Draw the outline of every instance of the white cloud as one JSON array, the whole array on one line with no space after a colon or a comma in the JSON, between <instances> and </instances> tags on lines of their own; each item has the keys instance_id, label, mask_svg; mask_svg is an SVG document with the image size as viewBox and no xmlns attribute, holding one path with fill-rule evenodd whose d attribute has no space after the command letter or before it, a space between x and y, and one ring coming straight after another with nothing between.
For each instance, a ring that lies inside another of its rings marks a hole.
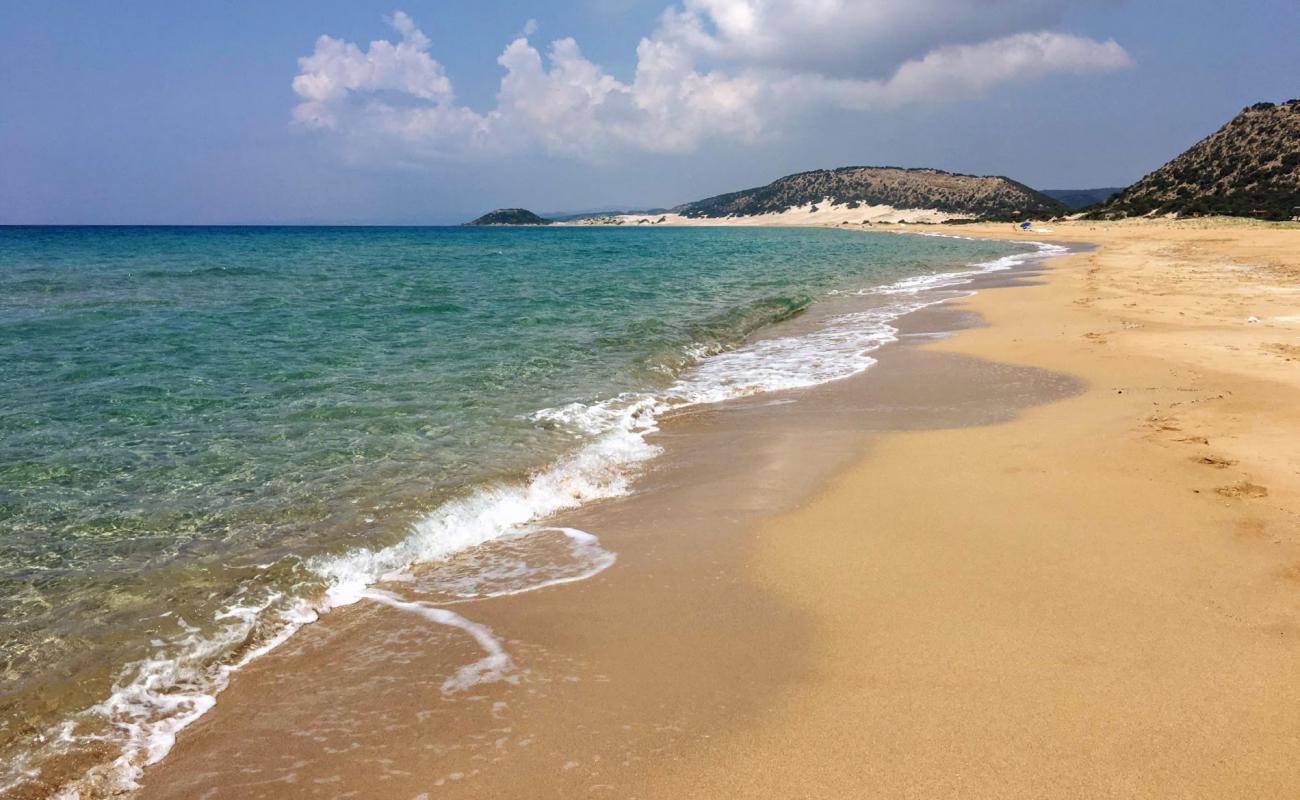
<instances>
[{"instance_id":1,"label":"white cloud","mask_svg":"<svg viewBox=\"0 0 1300 800\"><path fill-rule=\"evenodd\" d=\"M313 55L299 59L301 71L292 84L294 91L304 100L295 109L295 119L319 127L333 127L338 123L334 111L353 94L368 94L388 90L439 105L447 105L453 101L452 85L441 65L429 56L430 42L408 15L399 11L387 20L402 37L396 45L386 41L371 42L368 51L362 52L356 45L326 36L320 36Z\"/></svg>"},{"instance_id":2,"label":"white cloud","mask_svg":"<svg viewBox=\"0 0 1300 800\"><path fill-rule=\"evenodd\" d=\"M532 19L496 60L505 69L494 109L481 113L456 102L451 82L430 51L431 43L408 15L398 11L387 21L400 36L399 42L374 41L366 48L327 36L319 37L313 54L302 58L292 86L301 99L293 118L307 127L329 130L363 151L395 153L401 158L450 157L541 149L550 153L594 160L625 149L687 153L712 136L744 141L779 132L783 120L822 107L875 111L911 103L933 103L973 97L1001 83L1034 80L1053 73L1083 74L1128 68L1132 61L1119 43L1024 27L1057 20L1066 0L783 0L687 0L663 12L659 29L638 44L636 68L630 82L621 81L584 57L573 38L553 40L544 57L528 40L537 27Z\"/></svg>"},{"instance_id":3,"label":"white cloud","mask_svg":"<svg viewBox=\"0 0 1300 800\"><path fill-rule=\"evenodd\" d=\"M1000 83L1032 81L1047 73L1058 72L1079 74L1123 69L1132 65L1131 57L1113 40L1099 42L1082 37L1050 32L1035 32L1018 34L977 44L945 47L932 51L922 58L904 63L888 79L864 81L848 79L814 79L803 91L816 93L846 109L870 110L894 107L914 102L936 102L974 96Z\"/></svg>"},{"instance_id":4,"label":"white cloud","mask_svg":"<svg viewBox=\"0 0 1300 800\"><path fill-rule=\"evenodd\" d=\"M1060 23L1071 0L683 0L682 5L664 11L660 35L682 42L698 52L723 60L843 78L885 79L902 63L920 58L937 48L981 42L1021 32L1046 29Z\"/></svg>"}]
</instances>

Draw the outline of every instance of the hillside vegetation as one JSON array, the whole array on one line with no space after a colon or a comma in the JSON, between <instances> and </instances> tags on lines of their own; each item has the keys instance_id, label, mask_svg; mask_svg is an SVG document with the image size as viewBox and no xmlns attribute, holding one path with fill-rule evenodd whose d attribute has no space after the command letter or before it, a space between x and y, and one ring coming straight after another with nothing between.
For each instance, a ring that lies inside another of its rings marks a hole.
<instances>
[{"instance_id":1,"label":"hillside vegetation","mask_svg":"<svg viewBox=\"0 0 1300 800\"><path fill-rule=\"evenodd\" d=\"M935 169L910 169L894 167L863 167L859 166L799 173L781 178L765 186L719 195L680 206L671 210L687 217L715 218L780 213L805 205L827 203L850 207L883 205L901 209L929 209L974 219L999 220L1056 216L1068 210L1064 204L1013 180L998 176L977 176L957 174Z\"/></svg>"},{"instance_id":2,"label":"hillside vegetation","mask_svg":"<svg viewBox=\"0 0 1300 800\"><path fill-rule=\"evenodd\" d=\"M503 209L497 209L481 216L467 225L474 226L525 225L546 225L551 224L552 220L544 218L526 209L518 208L507 208Z\"/></svg>"},{"instance_id":3,"label":"hillside vegetation","mask_svg":"<svg viewBox=\"0 0 1300 800\"><path fill-rule=\"evenodd\" d=\"M1272 220L1286 220L1300 215L1300 99L1281 104L1261 103L1247 108L1223 127L1090 213L1093 218L1115 218L1153 214L1246 216Z\"/></svg>"},{"instance_id":4,"label":"hillside vegetation","mask_svg":"<svg viewBox=\"0 0 1300 800\"><path fill-rule=\"evenodd\" d=\"M1123 191L1125 187L1106 187L1090 189L1078 189L1074 190L1068 189L1044 189L1043 193L1063 203L1071 209L1082 209L1089 206L1104 202L1113 196Z\"/></svg>"}]
</instances>

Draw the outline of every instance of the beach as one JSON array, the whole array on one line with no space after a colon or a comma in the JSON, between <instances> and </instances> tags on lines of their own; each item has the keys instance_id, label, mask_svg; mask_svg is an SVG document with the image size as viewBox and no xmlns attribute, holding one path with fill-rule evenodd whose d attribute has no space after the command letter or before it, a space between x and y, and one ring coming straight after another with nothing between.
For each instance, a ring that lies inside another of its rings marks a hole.
<instances>
[{"instance_id":1,"label":"beach","mask_svg":"<svg viewBox=\"0 0 1300 800\"><path fill-rule=\"evenodd\" d=\"M0 800L813 800L1300 799L1300 103L1289 75L1300 73L1300 4L1210 5L1176 16L1144 3L908 3L772 0L603 1L425 5L172 5L162 14L46 3L0 10L0 46L17 68L0 74L0 250Z\"/></svg>"},{"instance_id":2,"label":"beach","mask_svg":"<svg viewBox=\"0 0 1300 800\"><path fill-rule=\"evenodd\" d=\"M479 606L540 597L629 563L631 552L607 540L606 523L564 522L562 513L644 493L609 525L615 532L671 496L653 486L655 474L740 478L730 463L659 459L669 443L704 441L659 427L671 417L713 418L734 398L787 407L773 392L837 381L870 370L900 315L941 302L968 278L1024 265L1056 250L1045 245L807 228L742 229L206 228L0 230L0 280L6 297L3 390L16 402L4 418L6 532L3 657L6 687L0 701L0 795L49 797L72 781L83 798L131 792L146 767L164 758L184 728L204 717L244 669L284 644L307 644L359 610L394 613L436 661L433 696L457 720L475 706L477 686L518 683L539 672L526 635L507 642L477 618ZM353 648L381 679L393 662L392 641ZM271 663L287 676L316 674L317 668L280 659ZM701 535L684 544L707 553L713 540ZM298 689L319 693L316 681L287 678ZM701 519L717 517L704 497Z\"/></svg>"},{"instance_id":3,"label":"beach","mask_svg":"<svg viewBox=\"0 0 1300 800\"><path fill-rule=\"evenodd\" d=\"M762 526L753 565L759 580L816 620L816 676L790 693L755 732L714 753L689 779L674 779L662 795L787 794L791 796L986 797L1286 797L1295 794L1296 715L1297 485L1295 391L1297 233L1238 226L1134 224L1063 232L1100 240L1098 252L1057 261L1042 286L986 292L964 302L990 324L937 344L937 349L1066 372L1089 382L1085 393L1025 412L1005 425L888 436L808 508ZM793 547L797 530L830 546L815 550Z\"/></svg>"},{"instance_id":4,"label":"beach","mask_svg":"<svg viewBox=\"0 0 1300 800\"><path fill-rule=\"evenodd\" d=\"M491 796L715 797L719 796L1060 797L1293 796L1298 777L1292 756L1300 734L1297 489L1296 336L1297 231L1244 224L1057 225L1053 238L1092 242L1097 250L1051 260L1043 273L987 277L977 293L903 319L900 340L865 374L779 397L766 395L673 418L660 433L667 451L636 494L560 516L554 524L599 531L619 563L589 580L472 604L472 612L525 666L511 680L478 685L471 697L447 701L437 688L476 645L377 602L340 609L241 673L211 712L183 733L171 755L145 772L143 797ZM1000 225L962 233L1008 236Z\"/></svg>"},{"instance_id":5,"label":"beach","mask_svg":"<svg viewBox=\"0 0 1300 800\"><path fill-rule=\"evenodd\" d=\"M219 685L157 660L152 684L117 689L123 723L141 745L118 761L108 744L70 754L47 774L73 777L101 760L76 786L83 798L129 794L146 798L417 797L1068 797L1293 796L1298 776L1290 756L1300 738L1296 601L1300 594L1300 464L1295 453L1300 316L1295 314L1300 230L1235 220L1052 224L1050 231L1019 232L1008 225L892 226L870 242L945 242L915 234L1022 240L1021 253L958 272L925 273L803 306L675 379L676 405L610 404L577 410L623 420L592 454L618 444L628 483L598 484L583 468L537 473L523 499L551 504L525 526L362 583L337 581L329 592L351 595L270 639L251 636L222 662ZM323 562L351 569L444 541L417 525L402 548ZM446 521L520 503L507 491L483 511L447 505ZM50 784L31 783L11 796L46 797Z\"/></svg>"}]
</instances>

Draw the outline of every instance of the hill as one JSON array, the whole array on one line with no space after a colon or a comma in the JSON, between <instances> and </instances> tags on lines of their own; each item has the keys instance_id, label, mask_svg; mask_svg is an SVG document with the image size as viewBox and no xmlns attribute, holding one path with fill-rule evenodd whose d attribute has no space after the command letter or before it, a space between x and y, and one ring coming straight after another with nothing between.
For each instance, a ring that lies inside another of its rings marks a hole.
<instances>
[{"instance_id":1,"label":"hill","mask_svg":"<svg viewBox=\"0 0 1300 800\"><path fill-rule=\"evenodd\" d=\"M504 209L497 209L481 216L468 224L470 226L530 225L548 225L554 221L539 216L529 210L518 208L506 208Z\"/></svg>"},{"instance_id":2,"label":"hill","mask_svg":"<svg viewBox=\"0 0 1300 800\"><path fill-rule=\"evenodd\" d=\"M1071 209L1076 210L1103 202L1122 191L1125 187L1104 187L1106 188L1082 189L1052 189L1042 190L1042 193L1061 202Z\"/></svg>"},{"instance_id":3,"label":"hill","mask_svg":"<svg viewBox=\"0 0 1300 800\"><path fill-rule=\"evenodd\" d=\"M663 215L668 209L661 208L623 207L614 207L579 211L569 211L543 212L544 217L553 222L569 222L591 218L603 218L616 216L637 215Z\"/></svg>"},{"instance_id":4,"label":"hill","mask_svg":"<svg viewBox=\"0 0 1300 800\"><path fill-rule=\"evenodd\" d=\"M1300 99L1281 104L1261 103L1246 108L1223 127L1116 196L1088 216L1096 218L1112 218L1153 214L1246 216L1280 221L1300 215Z\"/></svg>"},{"instance_id":5,"label":"hill","mask_svg":"<svg viewBox=\"0 0 1300 800\"><path fill-rule=\"evenodd\" d=\"M930 209L957 217L994 220L1057 216L1069 210L1064 204L1015 181L999 176L972 176L931 169L856 166L799 173L781 178L765 186L724 194L676 207L671 210L689 218L713 218L781 213L800 206L826 204L856 208L860 206L888 206L899 209Z\"/></svg>"}]
</instances>

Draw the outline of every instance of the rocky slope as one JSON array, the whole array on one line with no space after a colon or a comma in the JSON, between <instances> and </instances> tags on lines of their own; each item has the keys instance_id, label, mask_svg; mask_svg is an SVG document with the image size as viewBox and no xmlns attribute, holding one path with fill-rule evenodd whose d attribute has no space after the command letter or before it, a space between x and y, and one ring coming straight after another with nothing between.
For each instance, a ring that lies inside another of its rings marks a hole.
<instances>
[{"instance_id":1,"label":"rocky slope","mask_svg":"<svg viewBox=\"0 0 1300 800\"><path fill-rule=\"evenodd\" d=\"M1300 216L1300 99L1280 104L1260 103L1245 109L1226 125L1110 200L1089 216L1112 218L1153 214L1173 214L1192 216L1216 214L1278 220Z\"/></svg>"}]
</instances>

